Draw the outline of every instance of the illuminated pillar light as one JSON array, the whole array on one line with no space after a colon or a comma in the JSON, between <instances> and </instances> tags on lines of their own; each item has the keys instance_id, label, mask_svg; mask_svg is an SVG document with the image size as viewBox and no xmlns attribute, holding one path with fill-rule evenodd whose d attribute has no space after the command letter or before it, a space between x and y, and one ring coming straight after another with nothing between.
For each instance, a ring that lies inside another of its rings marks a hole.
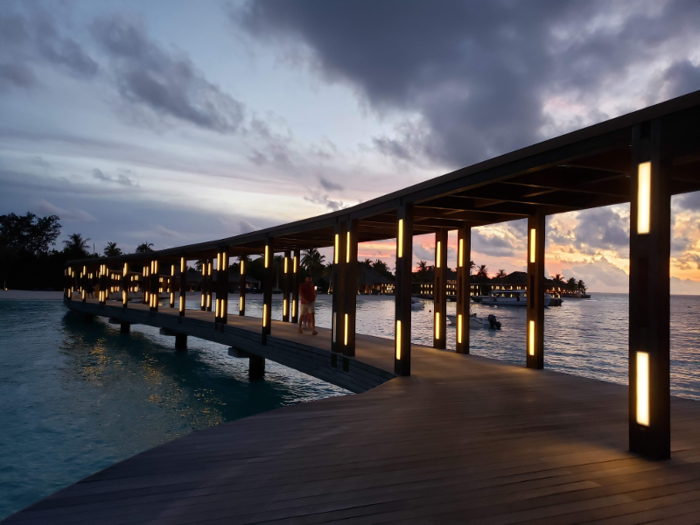
<instances>
[{"instance_id":1,"label":"illuminated pillar light","mask_svg":"<svg viewBox=\"0 0 700 525\"><path fill-rule=\"evenodd\" d=\"M396 324L396 358L397 360L401 360L401 333L402 335L401 328L401 321L397 319Z\"/></svg>"},{"instance_id":2,"label":"illuminated pillar light","mask_svg":"<svg viewBox=\"0 0 700 525\"><path fill-rule=\"evenodd\" d=\"M267 304L263 304L263 327L266 327L267 325Z\"/></svg>"},{"instance_id":3,"label":"illuminated pillar light","mask_svg":"<svg viewBox=\"0 0 700 525\"><path fill-rule=\"evenodd\" d=\"M82 297L81 297L84 301L86 298L86 292L83 288L82 293Z\"/></svg>"},{"instance_id":4,"label":"illuminated pillar light","mask_svg":"<svg viewBox=\"0 0 700 525\"><path fill-rule=\"evenodd\" d=\"M463 267L464 263L464 244L463 239L459 239L458 256L458 267Z\"/></svg>"},{"instance_id":5,"label":"illuminated pillar light","mask_svg":"<svg viewBox=\"0 0 700 525\"><path fill-rule=\"evenodd\" d=\"M125 289L122 293L122 299L123 305L126 305L127 303L127 293Z\"/></svg>"},{"instance_id":6,"label":"illuminated pillar light","mask_svg":"<svg viewBox=\"0 0 700 525\"><path fill-rule=\"evenodd\" d=\"M461 344L462 342L463 319L463 314L459 314L457 320L457 342Z\"/></svg>"},{"instance_id":7,"label":"illuminated pillar light","mask_svg":"<svg viewBox=\"0 0 700 525\"><path fill-rule=\"evenodd\" d=\"M185 301L183 296L180 296L179 301L179 310L180 312L184 312L185 308Z\"/></svg>"},{"instance_id":8,"label":"illuminated pillar light","mask_svg":"<svg viewBox=\"0 0 700 525\"><path fill-rule=\"evenodd\" d=\"M536 261L536 229L531 227L530 232L530 263L535 263Z\"/></svg>"},{"instance_id":9,"label":"illuminated pillar light","mask_svg":"<svg viewBox=\"0 0 700 525\"><path fill-rule=\"evenodd\" d=\"M241 297L239 299L239 312L242 312L244 307L244 299L245 298Z\"/></svg>"},{"instance_id":10,"label":"illuminated pillar light","mask_svg":"<svg viewBox=\"0 0 700 525\"><path fill-rule=\"evenodd\" d=\"M286 298L284 299L283 300L283 315L286 316L288 311L288 302Z\"/></svg>"},{"instance_id":11,"label":"illuminated pillar light","mask_svg":"<svg viewBox=\"0 0 700 525\"><path fill-rule=\"evenodd\" d=\"M649 354L645 352L637 352L636 357L637 376L636 383L637 411L637 423L644 426L650 426L649 393Z\"/></svg>"},{"instance_id":12,"label":"illuminated pillar light","mask_svg":"<svg viewBox=\"0 0 700 525\"><path fill-rule=\"evenodd\" d=\"M298 263L298 259L296 255L295 255L293 259L293 273L297 273Z\"/></svg>"},{"instance_id":13,"label":"illuminated pillar light","mask_svg":"<svg viewBox=\"0 0 700 525\"><path fill-rule=\"evenodd\" d=\"M181 257L180 266L180 271L181 273L185 273L185 264L186 266L185 258L183 257Z\"/></svg>"},{"instance_id":14,"label":"illuminated pillar light","mask_svg":"<svg viewBox=\"0 0 700 525\"><path fill-rule=\"evenodd\" d=\"M651 162L645 162L638 165L638 191L637 214L637 234L648 234L650 230L651 187Z\"/></svg>"},{"instance_id":15,"label":"illuminated pillar light","mask_svg":"<svg viewBox=\"0 0 700 525\"><path fill-rule=\"evenodd\" d=\"M292 317L295 317L296 315L296 301L292 301Z\"/></svg>"},{"instance_id":16,"label":"illuminated pillar light","mask_svg":"<svg viewBox=\"0 0 700 525\"><path fill-rule=\"evenodd\" d=\"M171 306L174 305L174 292L171 292L170 295L170 304Z\"/></svg>"},{"instance_id":17,"label":"illuminated pillar light","mask_svg":"<svg viewBox=\"0 0 700 525\"><path fill-rule=\"evenodd\" d=\"M208 276L211 276L212 274L212 262L209 262L208 265Z\"/></svg>"},{"instance_id":18,"label":"illuminated pillar light","mask_svg":"<svg viewBox=\"0 0 700 525\"><path fill-rule=\"evenodd\" d=\"M264 267L267 268L269 267L269 254L270 256L269 249L269 245L266 245L265 247L264 258Z\"/></svg>"},{"instance_id":19,"label":"illuminated pillar light","mask_svg":"<svg viewBox=\"0 0 700 525\"><path fill-rule=\"evenodd\" d=\"M334 264L338 264L339 262L339 234L336 233L334 239Z\"/></svg>"},{"instance_id":20,"label":"illuminated pillar light","mask_svg":"<svg viewBox=\"0 0 700 525\"><path fill-rule=\"evenodd\" d=\"M284 273L287 274L288 272L288 257L284 257Z\"/></svg>"},{"instance_id":21,"label":"illuminated pillar light","mask_svg":"<svg viewBox=\"0 0 700 525\"><path fill-rule=\"evenodd\" d=\"M437 241L436 252L436 267L439 268L441 267L441 241Z\"/></svg>"},{"instance_id":22,"label":"illuminated pillar light","mask_svg":"<svg viewBox=\"0 0 700 525\"><path fill-rule=\"evenodd\" d=\"M403 255L403 237L404 223L403 219L399 219L397 245L398 243L397 252L397 257L402 259Z\"/></svg>"},{"instance_id":23,"label":"illuminated pillar light","mask_svg":"<svg viewBox=\"0 0 700 525\"><path fill-rule=\"evenodd\" d=\"M351 242L351 233L347 231L346 246L346 263L350 263L350 259L351 257L350 253L351 249L350 250Z\"/></svg>"},{"instance_id":24,"label":"illuminated pillar light","mask_svg":"<svg viewBox=\"0 0 700 525\"><path fill-rule=\"evenodd\" d=\"M344 345L348 346L348 315L347 312L344 316L345 321L344 326Z\"/></svg>"},{"instance_id":25,"label":"illuminated pillar light","mask_svg":"<svg viewBox=\"0 0 700 525\"><path fill-rule=\"evenodd\" d=\"M205 305L205 294L206 293L202 292L201 299L201 307L204 307Z\"/></svg>"},{"instance_id":26,"label":"illuminated pillar light","mask_svg":"<svg viewBox=\"0 0 700 525\"><path fill-rule=\"evenodd\" d=\"M207 308L210 308L211 306L211 294L208 294L207 297Z\"/></svg>"},{"instance_id":27,"label":"illuminated pillar light","mask_svg":"<svg viewBox=\"0 0 700 525\"><path fill-rule=\"evenodd\" d=\"M220 307L220 299L218 299L216 300L215 309L215 317L217 318L219 317Z\"/></svg>"},{"instance_id":28,"label":"illuminated pillar light","mask_svg":"<svg viewBox=\"0 0 700 525\"><path fill-rule=\"evenodd\" d=\"M435 312L435 338L439 340L441 335L440 332L440 312Z\"/></svg>"},{"instance_id":29,"label":"illuminated pillar light","mask_svg":"<svg viewBox=\"0 0 700 525\"><path fill-rule=\"evenodd\" d=\"M175 274L175 266L173 265L171 265L171 276L174 276Z\"/></svg>"},{"instance_id":30,"label":"illuminated pillar light","mask_svg":"<svg viewBox=\"0 0 700 525\"><path fill-rule=\"evenodd\" d=\"M240 274L243 275L245 274L245 262L246 261L242 260L240 262Z\"/></svg>"},{"instance_id":31,"label":"illuminated pillar light","mask_svg":"<svg viewBox=\"0 0 700 525\"><path fill-rule=\"evenodd\" d=\"M535 356L535 323L534 319L529 321L528 340L528 352L530 356Z\"/></svg>"}]
</instances>

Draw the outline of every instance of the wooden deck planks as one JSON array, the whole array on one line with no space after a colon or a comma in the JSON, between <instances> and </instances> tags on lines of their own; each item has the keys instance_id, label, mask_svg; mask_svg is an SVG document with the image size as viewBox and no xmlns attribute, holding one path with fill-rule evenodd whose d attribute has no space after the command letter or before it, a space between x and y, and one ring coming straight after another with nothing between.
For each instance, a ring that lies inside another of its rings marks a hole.
<instances>
[{"instance_id":1,"label":"wooden deck planks","mask_svg":"<svg viewBox=\"0 0 700 525\"><path fill-rule=\"evenodd\" d=\"M477 357L413 346L413 376L395 379L364 393L288 407L202 431L135 456L59 492L10 518L7 523L99 523L105 525L128 523L375 523L576 523L597 520L628 524L677 518L691 524L700 507L700 404L673 398L673 459L662 462L651 462L627 453L627 387L547 371L537 371ZM392 341L358 334L356 359L389 371L393 368ZM330 331L321 329L319 336L298 335L294 325L274 321L271 336L328 351ZM230 316L230 326L258 333L260 320ZM213 313L188 310L187 315L207 323L213 321ZM166 309L157 316L175 314Z\"/></svg>"}]
</instances>

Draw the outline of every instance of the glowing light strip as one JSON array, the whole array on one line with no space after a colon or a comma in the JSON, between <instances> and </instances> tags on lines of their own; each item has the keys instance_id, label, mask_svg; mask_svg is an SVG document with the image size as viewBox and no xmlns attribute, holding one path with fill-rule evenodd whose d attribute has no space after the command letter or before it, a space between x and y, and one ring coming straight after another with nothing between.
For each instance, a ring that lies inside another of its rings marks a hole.
<instances>
[{"instance_id":1,"label":"glowing light strip","mask_svg":"<svg viewBox=\"0 0 700 525\"><path fill-rule=\"evenodd\" d=\"M288 308L288 302L286 298L284 299L283 300L283 315L286 316L287 316Z\"/></svg>"},{"instance_id":2,"label":"glowing light strip","mask_svg":"<svg viewBox=\"0 0 700 525\"><path fill-rule=\"evenodd\" d=\"M334 239L334 264L338 264L339 262L339 234L336 233Z\"/></svg>"},{"instance_id":3,"label":"glowing light strip","mask_svg":"<svg viewBox=\"0 0 700 525\"><path fill-rule=\"evenodd\" d=\"M287 274L288 272L288 266L289 258L285 256L284 259L284 273Z\"/></svg>"},{"instance_id":4,"label":"glowing light strip","mask_svg":"<svg viewBox=\"0 0 700 525\"><path fill-rule=\"evenodd\" d=\"M179 301L179 310L180 312L184 312L185 308L185 300L184 296L180 296Z\"/></svg>"},{"instance_id":5,"label":"glowing light strip","mask_svg":"<svg viewBox=\"0 0 700 525\"><path fill-rule=\"evenodd\" d=\"M397 257L402 259L403 255L403 219L399 219L398 230L397 245Z\"/></svg>"},{"instance_id":6,"label":"glowing light strip","mask_svg":"<svg viewBox=\"0 0 700 525\"><path fill-rule=\"evenodd\" d=\"M648 234L650 230L651 184L651 162L645 162L638 165L638 185L637 218L637 234Z\"/></svg>"},{"instance_id":7,"label":"glowing light strip","mask_svg":"<svg viewBox=\"0 0 700 525\"><path fill-rule=\"evenodd\" d=\"M186 266L185 258L183 257L181 257L180 266L180 271L181 273L185 273L185 264Z\"/></svg>"},{"instance_id":8,"label":"glowing light strip","mask_svg":"<svg viewBox=\"0 0 700 525\"><path fill-rule=\"evenodd\" d=\"M220 304L220 299L218 299L216 300L215 309L215 317L218 318L219 318Z\"/></svg>"},{"instance_id":9,"label":"glowing light strip","mask_svg":"<svg viewBox=\"0 0 700 525\"><path fill-rule=\"evenodd\" d=\"M207 296L207 308L210 308L211 306L211 297L212 299L211 293L208 293Z\"/></svg>"},{"instance_id":10,"label":"glowing light strip","mask_svg":"<svg viewBox=\"0 0 700 525\"><path fill-rule=\"evenodd\" d=\"M439 268L441 267L441 241L437 241L436 248L436 267Z\"/></svg>"},{"instance_id":11,"label":"glowing light strip","mask_svg":"<svg viewBox=\"0 0 700 525\"><path fill-rule=\"evenodd\" d=\"M535 355L535 320L530 320L528 324L529 327L528 332L528 352L531 357Z\"/></svg>"},{"instance_id":12,"label":"glowing light strip","mask_svg":"<svg viewBox=\"0 0 700 525\"><path fill-rule=\"evenodd\" d=\"M459 247L458 252L459 250L458 257L458 265L459 267L463 267L464 259L464 239L459 239Z\"/></svg>"},{"instance_id":13,"label":"glowing light strip","mask_svg":"<svg viewBox=\"0 0 700 525\"><path fill-rule=\"evenodd\" d=\"M241 260L240 263L240 274L243 275L245 274L245 260Z\"/></svg>"},{"instance_id":14,"label":"glowing light strip","mask_svg":"<svg viewBox=\"0 0 700 525\"><path fill-rule=\"evenodd\" d=\"M530 232L530 263L535 263L536 261L536 229L531 227Z\"/></svg>"},{"instance_id":15,"label":"glowing light strip","mask_svg":"<svg viewBox=\"0 0 700 525\"><path fill-rule=\"evenodd\" d=\"M462 342L462 332L463 318L462 314L459 314L457 320L457 342L461 344Z\"/></svg>"},{"instance_id":16,"label":"glowing light strip","mask_svg":"<svg viewBox=\"0 0 700 525\"><path fill-rule=\"evenodd\" d=\"M292 317L295 317L296 315L296 301L292 301Z\"/></svg>"},{"instance_id":17,"label":"glowing light strip","mask_svg":"<svg viewBox=\"0 0 700 525\"><path fill-rule=\"evenodd\" d=\"M244 297L241 296L239 299L239 312L242 312L244 308Z\"/></svg>"},{"instance_id":18,"label":"glowing light strip","mask_svg":"<svg viewBox=\"0 0 700 525\"><path fill-rule=\"evenodd\" d=\"M396 324L396 360L401 360L401 321L397 319Z\"/></svg>"},{"instance_id":19,"label":"glowing light strip","mask_svg":"<svg viewBox=\"0 0 700 525\"><path fill-rule=\"evenodd\" d=\"M264 258L264 267L267 268L269 267L269 245L266 245L265 247Z\"/></svg>"},{"instance_id":20,"label":"glowing light strip","mask_svg":"<svg viewBox=\"0 0 700 525\"><path fill-rule=\"evenodd\" d=\"M440 338L440 312L435 312L435 337L438 341Z\"/></svg>"},{"instance_id":21,"label":"glowing light strip","mask_svg":"<svg viewBox=\"0 0 700 525\"><path fill-rule=\"evenodd\" d=\"M122 293L122 299L123 305L126 305L128 301L127 298L127 292L125 289Z\"/></svg>"},{"instance_id":22,"label":"glowing light strip","mask_svg":"<svg viewBox=\"0 0 700 525\"><path fill-rule=\"evenodd\" d=\"M267 304L263 304L263 327L265 328L267 325Z\"/></svg>"},{"instance_id":23,"label":"glowing light strip","mask_svg":"<svg viewBox=\"0 0 700 525\"><path fill-rule=\"evenodd\" d=\"M637 423L644 426L650 426L649 393L649 354L645 352L637 352L636 357L636 376L637 374L636 385L637 409L636 413Z\"/></svg>"},{"instance_id":24,"label":"glowing light strip","mask_svg":"<svg viewBox=\"0 0 700 525\"><path fill-rule=\"evenodd\" d=\"M298 261L298 259L296 255L295 254L293 261L293 273L297 273Z\"/></svg>"},{"instance_id":25,"label":"glowing light strip","mask_svg":"<svg viewBox=\"0 0 700 525\"><path fill-rule=\"evenodd\" d=\"M205 305L205 294L206 293L202 292L201 299L201 305L199 306L204 307Z\"/></svg>"},{"instance_id":26,"label":"glowing light strip","mask_svg":"<svg viewBox=\"0 0 700 525\"><path fill-rule=\"evenodd\" d=\"M348 341L348 314L345 314L344 319L345 320L344 327L344 345L346 345L347 347Z\"/></svg>"},{"instance_id":27,"label":"glowing light strip","mask_svg":"<svg viewBox=\"0 0 700 525\"><path fill-rule=\"evenodd\" d=\"M351 242L351 233L347 231L346 246L346 263L350 263L351 256L350 252Z\"/></svg>"},{"instance_id":28,"label":"glowing light strip","mask_svg":"<svg viewBox=\"0 0 700 525\"><path fill-rule=\"evenodd\" d=\"M208 265L208 276L211 276L212 274L212 262L209 262Z\"/></svg>"}]
</instances>

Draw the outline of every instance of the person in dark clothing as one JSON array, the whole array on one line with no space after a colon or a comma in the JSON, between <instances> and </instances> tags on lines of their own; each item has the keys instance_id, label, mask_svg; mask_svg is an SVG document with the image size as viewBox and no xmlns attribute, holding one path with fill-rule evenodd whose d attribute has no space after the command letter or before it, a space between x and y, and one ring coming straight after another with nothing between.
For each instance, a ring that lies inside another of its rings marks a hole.
<instances>
[{"instance_id":1,"label":"person in dark clothing","mask_svg":"<svg viewBox=\"0 0 700 525\"><path fill-rule=\"evenodd\" d=\"M308 317L312 330L312 335L317 335L317 331L315 329L315 309L316 291L312 281L311 277L307 277L305 282L300 285L299 292L301 304L299 323L299 333L303 333L302 324L304 318Z\"/></svg>"}]
</instances>

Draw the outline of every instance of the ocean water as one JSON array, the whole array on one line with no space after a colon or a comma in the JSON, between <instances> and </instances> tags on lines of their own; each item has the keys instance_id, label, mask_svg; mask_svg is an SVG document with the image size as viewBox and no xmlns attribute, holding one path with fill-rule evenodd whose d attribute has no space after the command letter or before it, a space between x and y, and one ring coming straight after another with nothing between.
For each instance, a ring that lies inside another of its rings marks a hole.
<instances>
[{"instance_id":1,"label":"ocean water","mask_svg":"<svg viewBox=\"0 0 700 525\"><path fill-rule=\"evenodd\" d=\"M282 406L350 392L268 361L265 381L248 381L246 360L230 358L224 346L189 337L187 355L174 352L172 338L160 336L155 328L134 325L129 336L120 335L117 328L99 320L85 325L81 316L68 312L61 302L0 301L0 360L0 519L90 474L137 453L197 430ZM562 307L548 308L545 314L545 367L555 370L622 384L627 382L628 296L621 294L594 294L591 300L567 300ZM700 297L672 296L671 319L672 394L700 400ZM523 363L526 338L525 309L474 305L472 311L483 317L493 312L504 324L501 331L471 330L471 353L515 363ZM389 338L393 337L394 297L358 296L358 332ZM426 300L423 310L413 311L413 342L432 345L432 302ZM330 328L331 296L318 296L317 325ZM262 309L260 296L248 296L247 315L260 317ZM273 299L273 319L281 319L281 299ZM454 349L454 327L448 326L448 347ZM198 295L189 295L188 308L198 307ZM448 313L455 313L455 303L448 303Z\"/></svg>"}]
</instances>

